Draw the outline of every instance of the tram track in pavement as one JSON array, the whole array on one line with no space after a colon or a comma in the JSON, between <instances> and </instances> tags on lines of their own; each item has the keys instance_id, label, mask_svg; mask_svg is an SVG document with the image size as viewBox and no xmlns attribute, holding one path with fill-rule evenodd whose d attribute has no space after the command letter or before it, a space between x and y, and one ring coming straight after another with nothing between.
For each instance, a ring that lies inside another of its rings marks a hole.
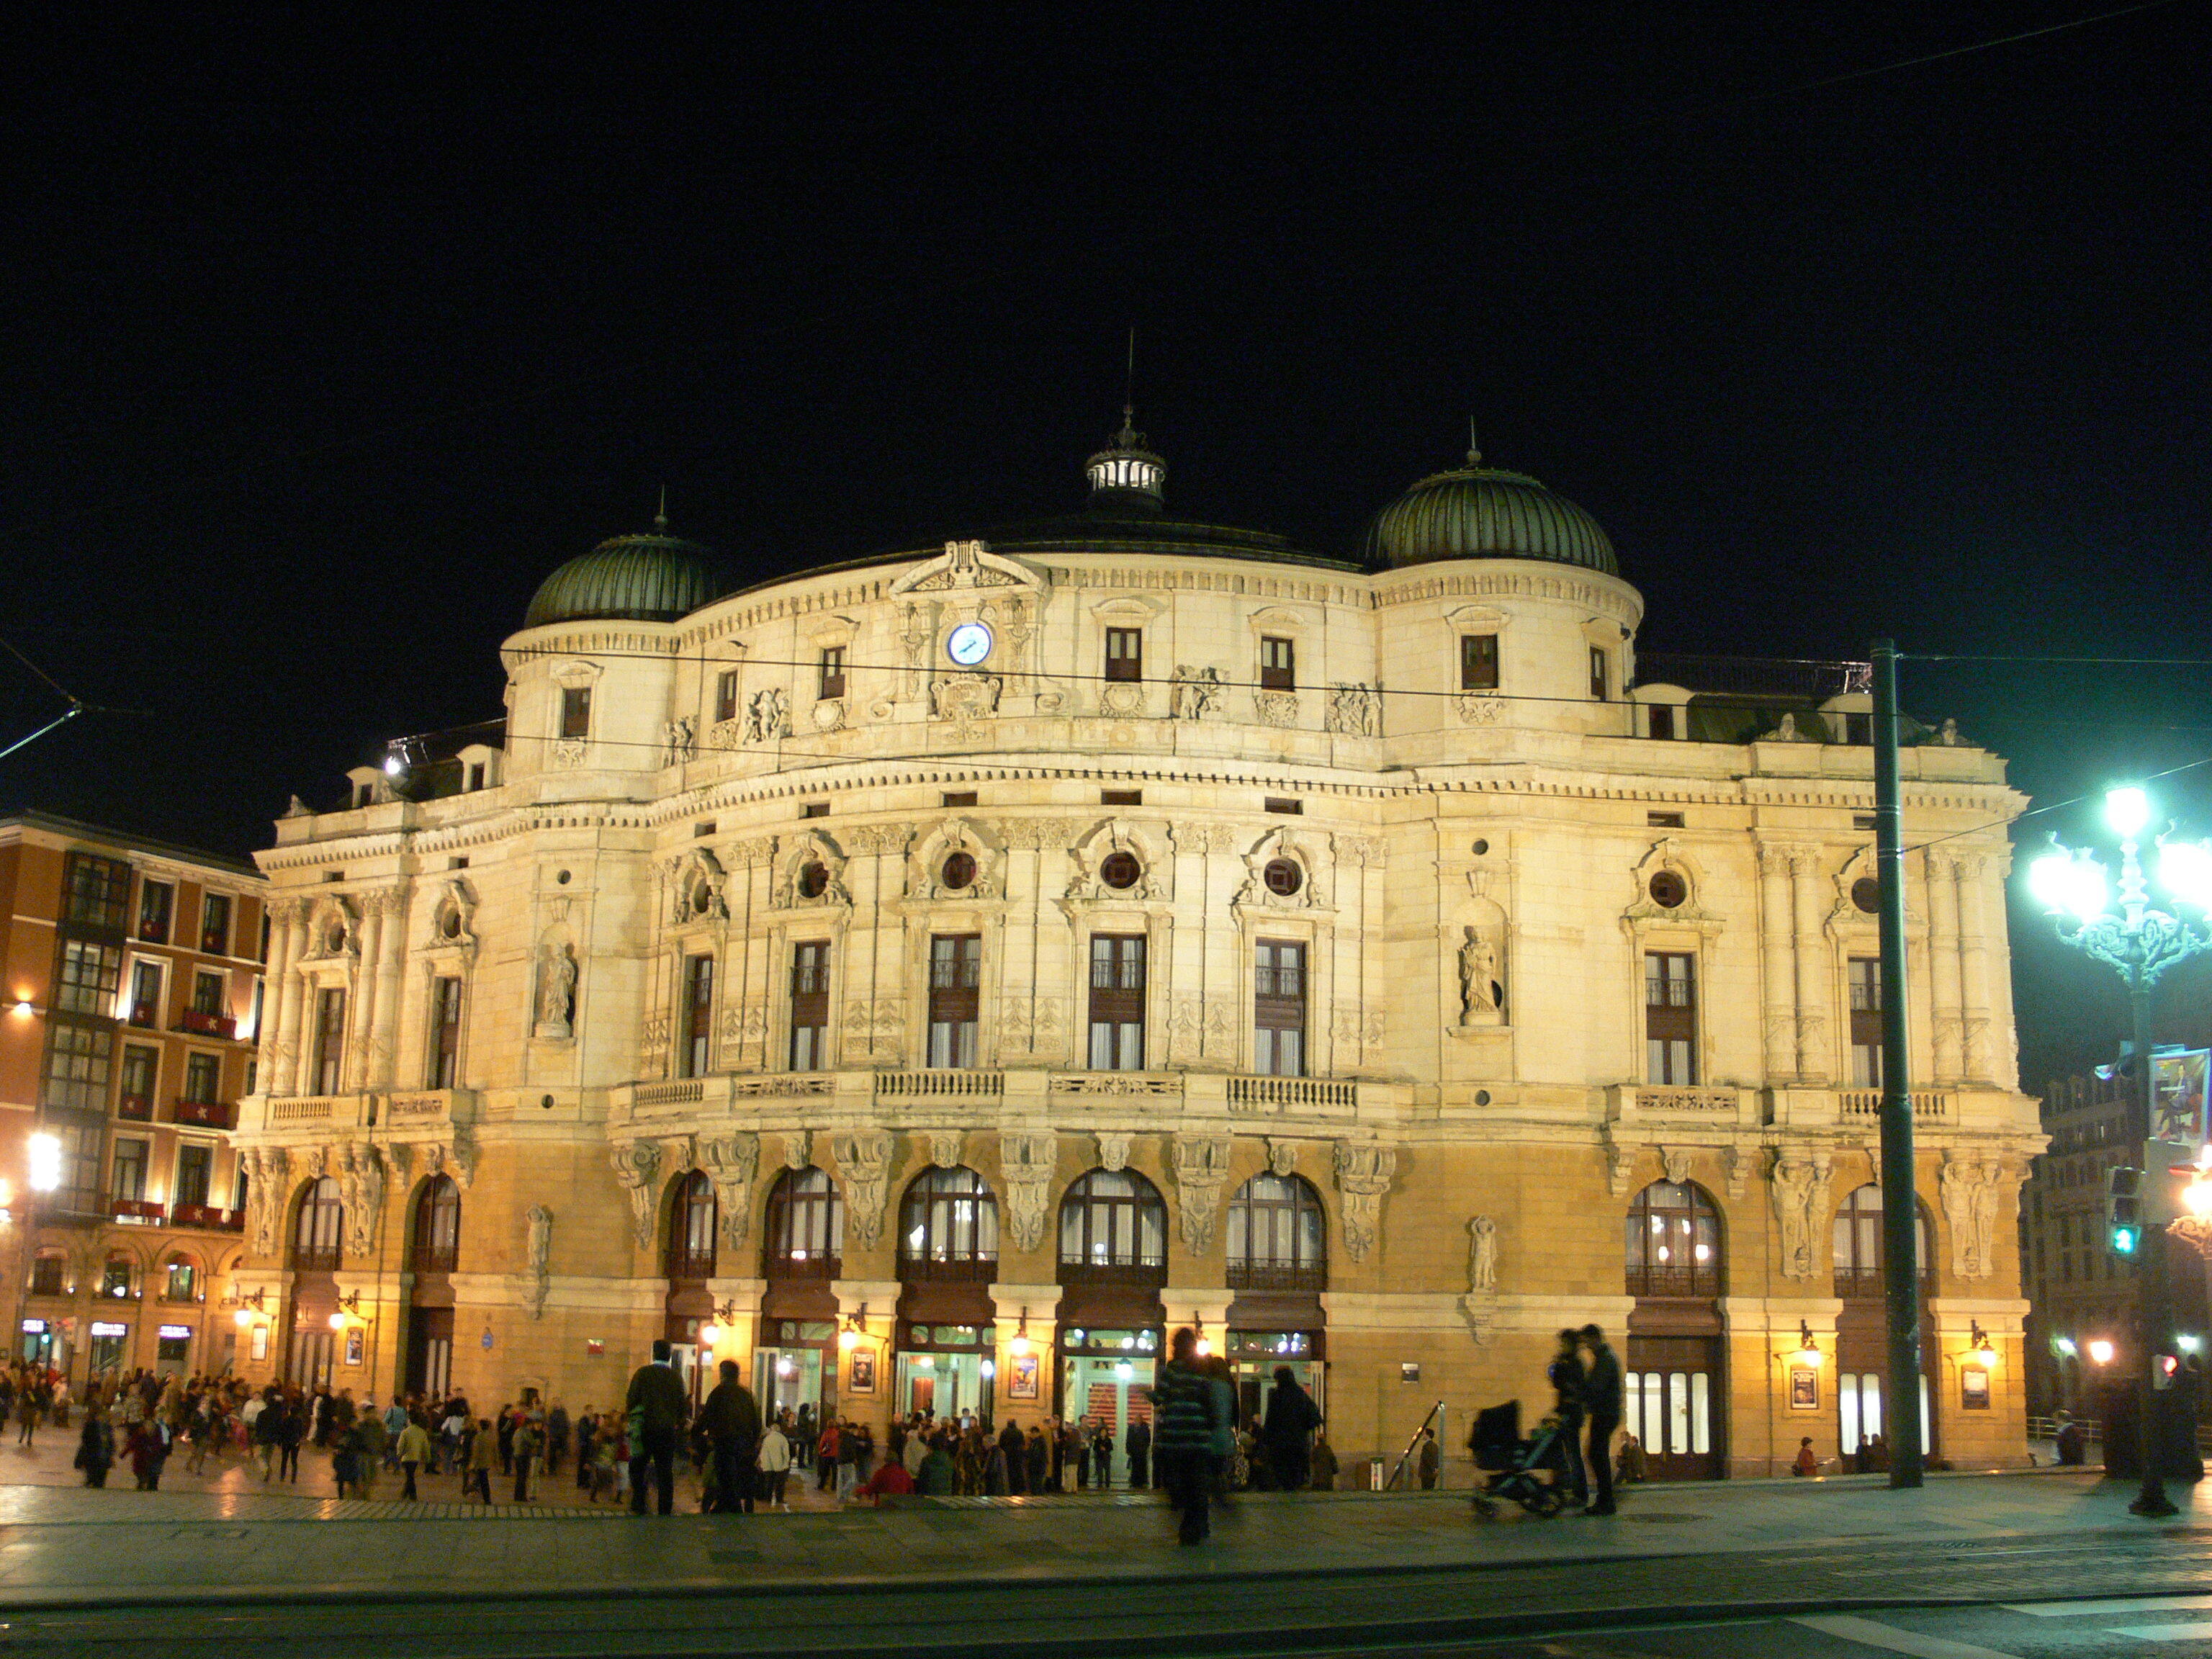
<instances>
[{"instance_id":1,"label":"tram track in pavement","mask_svg":"<svg viewBox=\"0 0 2212 1659\"><path fill-rule=\"evenodd\" d=\"M2052 1594L2112 1597L2167 1595L2201 1589L2212 1565L2212 1530L2186 1528L1822 1547L1344 1572L919 1583L897 1579L828 1589L669 1586L635 1593L453 1595L276 1600L252 1597L132 1607L21 1607L0 1613L0 1654L228 1659L242 1647L270 1659L538 1659L586 1655L787 1655L1005 1651L1028 1659L1081 1659L1132 1652L1282 1656L1422 1646L1450 1649L1543 1634L1931 1608L2002 1606ZM538 1559L526 1571L557 1574L560 1563Z\"/></svg>"}]
</instances>

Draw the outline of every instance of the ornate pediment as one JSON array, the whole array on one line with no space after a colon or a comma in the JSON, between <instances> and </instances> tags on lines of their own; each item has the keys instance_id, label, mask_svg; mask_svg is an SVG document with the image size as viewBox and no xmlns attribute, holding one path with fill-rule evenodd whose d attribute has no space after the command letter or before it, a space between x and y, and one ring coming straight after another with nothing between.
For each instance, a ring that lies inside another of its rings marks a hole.
<instances>
[{"instance_id":1,"label":"ornate pediment","mask_svg":"<svg viewBox=\"0 0 2212 1659\"><path fill-rule=\"evenodd\" d=\"M1019 588L1041 592L1048 586L1042 573L1022 562L989 551L987 543L978 540L946 542L943 554L922 562L893 581L888 592L895 598L914 593L937 593L964 589Z\"/></svg>"}]
</instances>

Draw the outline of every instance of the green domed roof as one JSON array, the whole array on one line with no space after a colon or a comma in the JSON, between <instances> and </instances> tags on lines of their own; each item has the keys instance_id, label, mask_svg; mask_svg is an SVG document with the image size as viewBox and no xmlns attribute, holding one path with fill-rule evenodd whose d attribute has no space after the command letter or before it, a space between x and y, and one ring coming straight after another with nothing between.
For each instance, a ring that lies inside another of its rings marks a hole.
<instances>
[{"instance_id":1,"label":"green domed roof","mask_svg":"<svg viewBox=\"0 0 2212 1659\"><path fill-rule=\"evenodd\" d=\"M1618 575L1615 555L1605 532L1583 507L1554 494L1527 475L1480 466L1479 454L1470 453L1468 466L1423 478L1376 514L1367 532L1364 552L1370 563L1396 567L1462 558L1522 558L1567 563Z\"/></svg>"},{"instance_id":2,"label":"green domed roof","mask_svg":"<svg viewBox=\"0 0 2212 1659\"><path fill-rule=\"evenodd\" d=\"M714 552L704 545L661 532L615 537L556 569L538 589L526 613L525 628L582 619L615 619L671 623L717 598L726 587Z\"/></svg>"}]
</instances>

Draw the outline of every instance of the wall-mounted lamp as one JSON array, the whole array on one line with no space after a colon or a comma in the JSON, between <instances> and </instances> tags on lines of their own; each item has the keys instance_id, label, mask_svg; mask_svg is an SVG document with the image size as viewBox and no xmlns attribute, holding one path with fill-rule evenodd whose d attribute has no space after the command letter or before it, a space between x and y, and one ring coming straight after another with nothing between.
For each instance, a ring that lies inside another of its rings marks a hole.
<instances>
[{"instance_id":1,"label":"wall-mounted lamp","mask_svg":"<svg viewBox=\"0 0 2212 1659\"><path fill-rule=\"evenodd\" d=\"M1977 1321L1970 1321L1970 1344L1972 1358L1985 1370L1995 1369L1998 1357L1993 1344Z\"/></svg>"},{"instance_id":2,"label":"wall-mounted lamp","mask_svg":"<svg viewBox=\"0 0 2212 1659\"><path fill-rule=\"evenodd\" d=\"M855 1314L848 1316L844 1328L838 1333L838 1343L841 1350L849 1351L856 1347L866 1336L867 1306L864 1302Z\"/></svg>"},{"instance_id":3,"label":"wall-mounted lamp","mask_svg":"<svg viewBox=\"0 0 2212 1659\"><path fill-rule=\"evenodd\" d=\"M2108 1339L2099 1338L2091 1340L2087 1345L2088 1356L2094 1363L2101 1366L2111 1363L2116 1353L2115 1345Z\"/></svg>"},{"instance_id":4,"label":"wall-mounted lamp","mask_svg":"<svg viewBox=\"0 0 2212 1659\"><path fill-rule=\"evenodd\" d=\"M2078 1346L2071 1337L2061 1335L2053 1340L2054 1351L2063 1357L2078 1357Z\"/></svg>"},{"instance_id":5,"label":"wall-mounted lamp","mask_svg":"<svg viewBox=\"0 0 2212 1659\"><path fill-rule=\"evenodd\" d=\"M1194 1322L1196 1340L1195 1347L1196 1355L1202 1358L1210 1354L1212 1351L1211 1343L1206 1335L1202 1316L1195 1316Z\"/></svg>"},{"instance_id":6,"label":"wall-mounted lamp","mask_svg":"<svg viewBox=\"0 0 2212 1659\"><path fill-rule=\"evenodd\" d=\"M1033 1343L1027 1332L1027 1309L1025 1304L1022 1309L1017 1332L1008 1343L1009 1352L1018 1357L1030 1354Z\"/></svg>"},{"instance_id":7,"label":"wall-mounted lamp","mask_svg":"<svg viewBox=\"0 0 2212 1659\"><path fill-rule=\"evenodd\" d=\"M357 1290L339 1297L337 1309L329 1317L330 1328L335 1332L343 1330L349 1315L357 1319L361 1317L361 1292Z\"/></svg>"},{"instance_id":8,"label":"wall-mounted lamp","mask_svg":"<svg viewBox=\"0 0 2212 1659\"><path fill-rule=\"evenodd\" d=\"M1808 1322L1801 1319L1800 1347L1796 1357L1798 1363L1808 1366L1818 1366L1820 1362L1820 1353L1815 1338L1810 1330Z\"/></svg>"}]
</instances>

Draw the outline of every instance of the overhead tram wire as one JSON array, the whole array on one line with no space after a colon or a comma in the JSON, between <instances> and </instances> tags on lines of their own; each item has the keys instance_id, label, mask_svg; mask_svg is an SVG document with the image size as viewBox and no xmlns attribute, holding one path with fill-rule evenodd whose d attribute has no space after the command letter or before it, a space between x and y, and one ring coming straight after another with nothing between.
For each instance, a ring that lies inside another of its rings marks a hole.
<instances>
[{"instance_id":1,"label":"overhead tram wire","mask_svg":"<svg viewBox=\"0 0 2212 1659\"><path fill-rule=\"evenodd\" d=\"M62 714L42 726L0 750L1 761L78 716L88 712L143 716L151 711L119 709L88 702L66 689L5 638L0 636L0 645L70 706Z\"/></svg>"}]
</instances>

